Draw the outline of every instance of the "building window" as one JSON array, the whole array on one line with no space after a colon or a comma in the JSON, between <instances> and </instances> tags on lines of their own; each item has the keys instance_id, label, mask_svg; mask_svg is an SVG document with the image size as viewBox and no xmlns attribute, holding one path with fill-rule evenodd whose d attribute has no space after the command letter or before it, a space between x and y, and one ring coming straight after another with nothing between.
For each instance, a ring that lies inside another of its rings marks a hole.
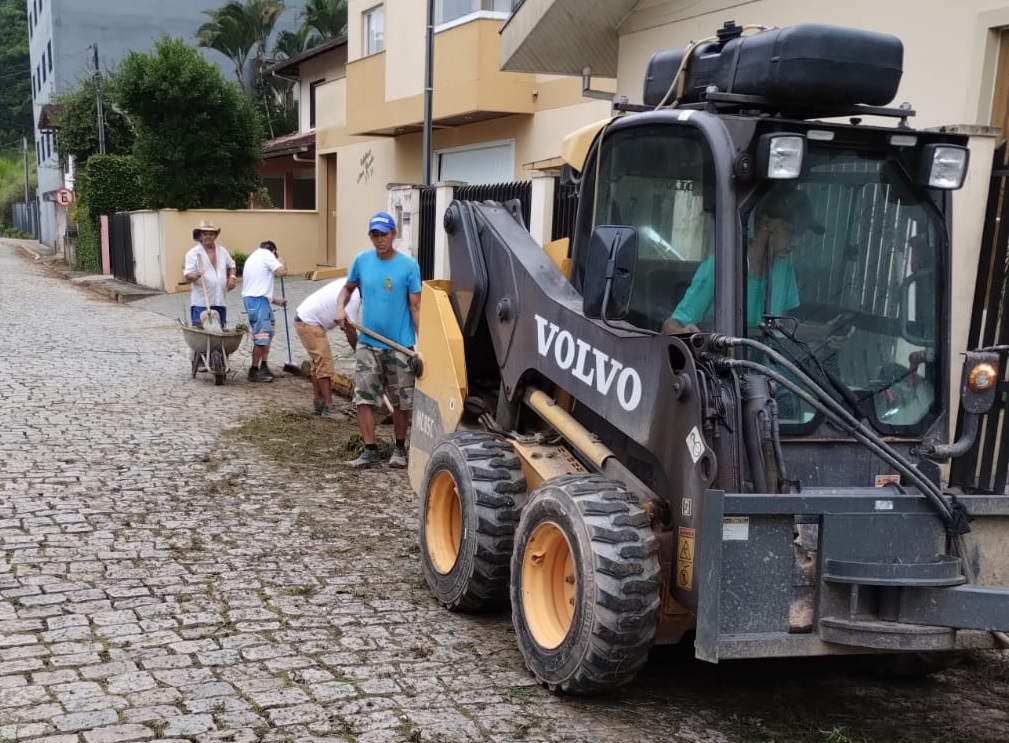
<instances>
[{"instance_id":1,"label":"building window","mask_svg":"<svg viewBox=\"0 0 1009 743\"><path fill-rule=\"evenodd\" d=\"M444 24L467 15L483 11L502 13L510 13L518 4L518 0L438 0L436 19L437 24Z\"/></svg>"},{"instance_id":2,"label":"building window","mask_svg":"<svg viewBox=\"0 0 1009 743\"><path fill-rule=\"evenodd\" d=\"M48 62L48 67L50 74L52 71L52 52L51 50L52 44L50 39L47 43L46 55Z\"/></svg>"},{"instance_id":3,"label":"building window","mask_svg":"<svg viewBox=\"0 0 1009 743\"><path fill-rule=\"evenodd\" d=\"M384 6L379 5L363 13L364 43L364 56L375 54L384 50Z\"/></svg>"},{"instance_id":4,"label":"building window","mask_svg":"<svg viewBox=\"0 0 1009 743\"><path fill-rule=\"evenodd\" d=\"M309 128L314 129L316 125L316 100L318 86L325 83L325 79L320 79L310 83L309 110Z\"/></svg>"}]
</instances>

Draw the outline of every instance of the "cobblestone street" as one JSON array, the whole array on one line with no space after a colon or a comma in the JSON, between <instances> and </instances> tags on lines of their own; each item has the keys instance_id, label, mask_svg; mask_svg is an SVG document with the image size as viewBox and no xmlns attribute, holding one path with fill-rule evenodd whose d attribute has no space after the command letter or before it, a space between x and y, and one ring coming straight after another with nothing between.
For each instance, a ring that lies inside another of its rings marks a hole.
<instances>
[{"instance_id":1,"label":"cobblestone street","mask_svg":"<svg viewBox=\"0 0 1009 743\"><path fill-rule=\"evenodd\" d=\"M115 743L147 740L216 742L281 741L435 742L440 741L795 741L1009 740L1009 674L1002 659L984 660L926 681L897 685L843 674L812 663L708 667L677 651L662 651L633 687L599 700L557 698L535 684L522 665L507 615L472 617L449 614L432 601L420 573L415 536L416 500L403 473L384 468L351 475L334 462L311 471L286 466L225 433L251 417L309 410L309 383L291 375L261 386L247 383L248 342L230 359L238 374L221 388L203 373L193 380L177 320L152 305L112 303L49 273L8 243L0 242L0 301L8 326L6 355L0 367L0 741L29 740L50 743ZM270 355L275 371L286 359L281 336Z\"/></svg>"}]
</instances>

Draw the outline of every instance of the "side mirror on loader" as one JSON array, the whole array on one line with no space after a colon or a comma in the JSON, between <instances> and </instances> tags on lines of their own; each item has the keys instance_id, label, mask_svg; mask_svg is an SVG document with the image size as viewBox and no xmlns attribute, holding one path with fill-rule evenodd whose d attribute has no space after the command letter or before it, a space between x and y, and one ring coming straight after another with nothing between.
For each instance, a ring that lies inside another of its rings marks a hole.
<instances>
[{"instance_id":1,"label":"side mirror on loader","mask_svg":"<svg viewBox=\"0 0 1009 743\"><path fill-rule=\"evenodd\" d=\"M634 227L603 225L595 228L589 242L583 286L583 311L586 317L595 318L605 317L608 321L623 319L628 313L637 256L637 235Z\"/></svg>"}]
</instances>

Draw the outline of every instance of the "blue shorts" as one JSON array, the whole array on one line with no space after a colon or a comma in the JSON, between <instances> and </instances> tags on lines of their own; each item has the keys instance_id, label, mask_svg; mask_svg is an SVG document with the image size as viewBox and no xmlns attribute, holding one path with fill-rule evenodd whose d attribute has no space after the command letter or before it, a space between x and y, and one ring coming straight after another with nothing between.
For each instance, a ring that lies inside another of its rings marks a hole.
<instances>
[{"instance_id":1,"label":"blue shorts","mask_svg":"<svg viewBox=\"0 0 1009 743\"><path fill-rule=\"evenodd\" d=\"M269 344L275 332L275 319L269 297L243 297L243 302L248 318L255 346L265 346Z\"/></svg>"},{"instance_id":2,"label":"blue shorts","mask_svg":"<svg viewBox=\"0 0 1009 743\"><path fill-rule=\"evenodd\" d=\"M191 325L194 327L200 327L200 314L205 311L207 307L201 306L191 306ZM227 309L223 306L211 306L211 309L217 311L219 316L221 327L226 327L227 323Z\"/></svg>"}]
</instances>

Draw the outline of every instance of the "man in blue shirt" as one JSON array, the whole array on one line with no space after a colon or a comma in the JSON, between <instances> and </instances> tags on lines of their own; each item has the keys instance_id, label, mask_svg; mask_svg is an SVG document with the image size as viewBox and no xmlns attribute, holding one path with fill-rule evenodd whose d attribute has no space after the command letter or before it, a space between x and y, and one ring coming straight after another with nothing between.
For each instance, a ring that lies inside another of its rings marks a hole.
<instances>
[{"instance_id":1,"label":"man in blue shirt","mask_svg":"<svg viewBox=\"0 0 1009 743\"><path fill-rule=\"evenodd\" d=\"M748 250L747 301L747 327L757 327L765 314L783 315L800 304L792 253L807 230L822 235L825 228L814 218L808 196L790 185L776 185L757 207L755 216L756 232ZM696 332L698 324L714 315L714 255L709 255L699 266L685 294L663 326L663 332L672 333L685 331ZM768 274L770 278L770 289L768 293Z\"/></svg>"},{"instance_id":2,"label":"man in blue shirt","mask_svg":"<svg viewBox=\"0 0 1009 743\"><path fill-rule=\"evenodd\" d=\"M369 219L369 234L374 250L361 253L352 262L347 279L337 301L335 321L343 330L348 328L346 306L356 288L360 290L362 306L361 326L408 348L414 347L418 328L421 284L419 264L415 259L394 249L396 227L394 218L386 212L378 212ZM375 432L375 406L381 405L383 393L387 392L393 406L393 424L396 444L388 465L395 468L405 468L407 463L405 440L413 398L414 377L407 356L361 332L355 354L356 361L354 403L357 407L357 420L365 448L361 455L345 464L354 468L372 467L380 463Z\"/></svg>"}]
</instances>

